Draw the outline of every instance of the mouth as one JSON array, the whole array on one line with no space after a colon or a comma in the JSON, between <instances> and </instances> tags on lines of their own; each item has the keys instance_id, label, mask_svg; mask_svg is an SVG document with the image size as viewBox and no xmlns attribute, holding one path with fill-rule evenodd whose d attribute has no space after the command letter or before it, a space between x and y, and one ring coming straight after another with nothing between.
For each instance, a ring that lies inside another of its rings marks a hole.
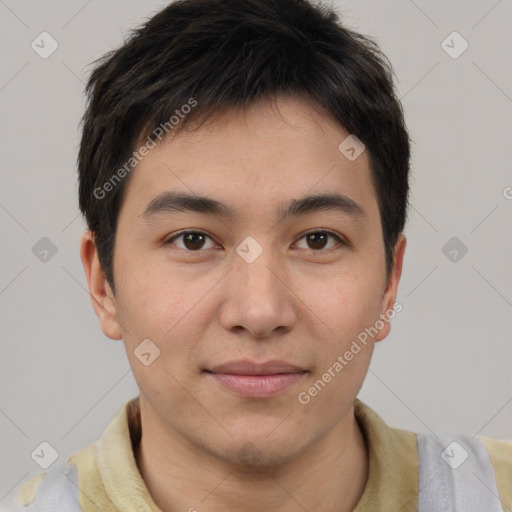
<instances>
[{"instance_id":1,"label":"mouth","mask_svg":"<svg viewBox=\"0 0 512 512\"><path fill-rule=\"evenodd\" d=\"M260 363L245 360L225 363L202 371L224 389L247 398L263 398L275 396L294 386L306 376L309 372L297 366L284 361L276 360Z\"/></svg>"}]
</instances>

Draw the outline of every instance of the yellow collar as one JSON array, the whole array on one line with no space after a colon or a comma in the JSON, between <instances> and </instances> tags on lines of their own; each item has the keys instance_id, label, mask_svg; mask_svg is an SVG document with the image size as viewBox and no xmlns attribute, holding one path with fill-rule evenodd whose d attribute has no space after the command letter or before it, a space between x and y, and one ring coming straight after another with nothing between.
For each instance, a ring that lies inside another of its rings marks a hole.
<instances>
[{"instance_id":1,"label":"yellow collar","mask_svg":"<svg viewBox=\"0 0 512 512\"><path fill-rule=\"evenodd\" d=\"M417 508L418 486L418 464L416 446L416 434L388 427L384 421L370 408L360 401L355 400L355 415L361 430L369 452L369 477L362 496L354 512L367 512L377 510L381 512L415 512ZM140 442L141 430L139 397L135 397L126 403L119 413L109 425L98 443L98 466L106 492L115 506L124 512L161 512L152 499L139 471L134 457L133 448Z\"/></svg>"}]
</instances>

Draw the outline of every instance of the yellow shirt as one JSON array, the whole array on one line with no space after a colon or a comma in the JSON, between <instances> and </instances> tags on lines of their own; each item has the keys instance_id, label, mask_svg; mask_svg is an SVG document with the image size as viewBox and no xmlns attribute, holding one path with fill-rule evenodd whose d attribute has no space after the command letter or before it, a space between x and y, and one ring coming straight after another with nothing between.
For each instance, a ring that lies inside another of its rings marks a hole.
<instances>
[{"instance_id":1,"label":"yellow shirt","mask_svg":"<svg viewBox=\"0 0 512 512\"><path fill-rule=\"evenodd\" d=\"M68 463L76 465L78 472L79 502L82 512L161 512L151 497L135 461L133 447L139 443L141 434L140 412L138 396L126 403L105 430L100 440L74 454L68 459ZM418 507L418 459L415 433L389 427L374 411L360 401L355 401L355 414L369 451L369 476L363 493L354 512L416 512ZM497 486L503 510L507 512L512 512L512 442L479 437L488 452L495 471ZM46 472L30 479L20 486L17 497L19 505L28 505L34 501L37 489Z\"/></svg>"}]
</instances>

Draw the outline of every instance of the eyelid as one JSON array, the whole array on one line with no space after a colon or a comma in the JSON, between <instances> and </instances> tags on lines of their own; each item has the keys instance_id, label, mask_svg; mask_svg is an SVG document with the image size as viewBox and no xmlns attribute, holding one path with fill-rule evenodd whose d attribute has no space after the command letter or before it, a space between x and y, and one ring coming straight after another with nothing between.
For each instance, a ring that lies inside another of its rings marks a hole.
<instances>
[{"instance_id":1,"label":"eyelid","mask_svg":"<svg viewBox=\"0 0 512 512\"><path fill-rule=\"evenodd\" d=\"M213 237L206 232L202 230L198 229L191 229L189 228L176 233L169 237L166 237L163 242L163 245L167 245L172 243L173 241L186 234L192 233L197 234L201 234L209 238L215 243L216 243ZM187 251L190 252L200 252L205 250L203 249L204 250L192 251Z\"/></svg>"},{"instance_id":2,"label":"eyelid","mask_svg":"<svg viewBox=\"0 0 512 512\"><path fill-rule=\"evenodd\" d=\"M297 241L298 241L310 234L317 233L324 233L330 235L337 240L340 245L350 247L351 243L344 237L336 232L328 229L320 228L316 228L302 233L298 236ZM201 234L211 239L215 243L216 243L213 237L206 232L199 229L189 229L191 228L180 231L174 234L170 237L165 239L163 243L166 245L171 244L175 240L181 236L190 233ZM311 251L316 253L327 252L336 248L337 247L332 247L329 249L325 249L315 250L311 249ZM186 251L191 253L196 252L201 252L205 249L200 249L196 251Z\"/></svg>"},{"instance_id":3,"label":"eyelid","mask_svg":"<svg viewBox=\"0 0 512 512\"><path fill-rule=\"evenodd\" d=\"M351 246L351 244L345 237L338 233L329 229L323 228L318 228L309 230L299 235L298 240L300 240L306 236L310 234L317 233L325 233L335 238L342 245L347 246ZM324 252L330 250L329 249L325 250L313 251L315 252Z\"/></svg>"}]
</instances>

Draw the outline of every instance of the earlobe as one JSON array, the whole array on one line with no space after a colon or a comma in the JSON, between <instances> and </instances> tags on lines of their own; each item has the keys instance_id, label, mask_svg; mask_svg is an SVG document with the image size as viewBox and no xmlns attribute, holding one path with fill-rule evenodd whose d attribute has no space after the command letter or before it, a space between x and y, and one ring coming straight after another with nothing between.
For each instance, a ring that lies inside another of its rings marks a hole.
<instances>
[{"instance_id":1,"label":"earlobe","mask_svg":"<svg viewBox=\"0 0 512 512\"><path fill-rule=\"evenodd\" d=\"M395 245L393 257L393 267L383 296L382 303L381 316L384 315L388 318L387 311L394 311L394 307L396 300L398 286L402 272L403 260L406 244L406 236L401 232ZM387 320L383 329L380 330L375 339L376 342L385 338L389 333L391 329L390 323Z\"/></svg>"},{"instance_id":2,"label":"earlobe","mask_svg":"<svg viewBox=\"0 0 512 512\"><path fill-rule=\"evenodd\" d=\"M117 311L115 297L108 283L103 270L99 261L94 235L89 229L83 233L81 241L80 254L86 277L93 307L100 321L100 325L103 332L107 337L116 340L122 339L122 332L119 324L117 320Z\"/></svg>"}]
</instances>

